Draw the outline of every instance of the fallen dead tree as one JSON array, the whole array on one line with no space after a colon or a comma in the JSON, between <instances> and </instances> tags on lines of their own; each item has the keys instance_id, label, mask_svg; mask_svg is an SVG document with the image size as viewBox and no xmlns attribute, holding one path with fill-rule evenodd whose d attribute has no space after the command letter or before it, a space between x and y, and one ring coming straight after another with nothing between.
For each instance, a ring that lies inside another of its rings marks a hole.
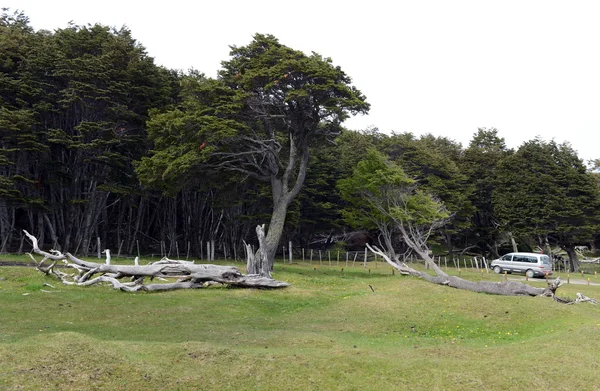
<instances>
[{"instance_id":1,"label":"fallen dead tree","mask_svg":"<svg viewBox=\"0 0 600 391\"><path fill-rule=\"evenodd\" d=\"M373 246L367 244L367 247L374 253L380 256L389 264L402 274L417 277L432 283L475 292L499 295L512 296L545 296L553 298L555 301L566 304L571 304L583 302L588 302L592 304L597 304L599 302L578 292L575 300L559 297L555 295L556 291L562 284L559 277L549 283L546 288L537 288L527 284L513 281L494 282L488 281L471 281L455 276L451 276L446 273L425 254L420 254L427 265L435 272L435 276L425 272L416 270L401 262L397 263L391 260L388 255L377 247Z\"/></svg>"},{"instance_id":2,"label":"fallen dead tree","mask_svg":"<svg viewBox=\"0 0 600 391\"><path fill-rule=\"evenodd\" d=\"M366 157L357 164L351 176L340 181L339 186L342 198L352 206L351 216L378 228L385 239L380 243L384 248L384 252L378 247L367 245L372 252L380 256L402 274L411 275L432 283L449 286L454 288L491 294L513 296L521 295L534 296L548 296L562 303L570 303L587 301L596 304L594 300L579 294L576 300L558 298L555 294L561 283L560 279L553 280L546 288L538 288L518 282L507 282L471 281L447 274L431 259L428 241L432 234L446 225L452 215L441 200L418 187L418 182L407 175L401 167L379 152L373 149L368 151ZM399 261L394 249L392 239L394 235L424 261L429 268L434 271L435 275L416 270Z\"/></svg>"},{"instance_id":3,"label":"fallen dead tree","mask_svg":"<svg viewBox=\"0 0 600 391\"><path fill-rule=\"evenodd\" d=\"M249 288L275 288L288 287L288 283L255 274L243 275L238 268L231 266L223 266L207 264L196 264L192 262L163 258L159 261L146 265L115 265L108 262L104 264L90 262L79 259L71 254L53 250L49 252L44 251L39 248L37 238L25 231L25 235L31 240L33 247L32 252L43 257L39 262L30 254L36 265L36 269L46 274L55 276L67 285L88 286L103 283L111 284L114 288L129 292L144 291L159 291L181 289L197 289L216 283ZM176 282L144 284L147 278L151 280L156 279L174 278ZM75 269L74 273L67 273L56 268L59 263L69 269Z\"/></svg>"}]
</instances>

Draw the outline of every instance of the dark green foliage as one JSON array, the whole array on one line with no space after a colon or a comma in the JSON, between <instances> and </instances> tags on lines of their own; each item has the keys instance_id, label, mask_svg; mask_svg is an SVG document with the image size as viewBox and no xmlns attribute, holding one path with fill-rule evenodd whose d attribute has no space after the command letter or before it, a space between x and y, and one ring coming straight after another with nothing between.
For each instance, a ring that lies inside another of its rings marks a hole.
<instances>
[{"instance_id":1,"label":"dark green foliage","mask_svg":"<svg viewBox=\"0 0 600 391\"><path fill-rule=\"evenodd\" d=\"M342 123L348 116L369 110L364 96L353 86L349 77L329 59L314 53L306 54L283 45L274 36L257 34L248 45L231 48L231 58L224 62L216 80L193 71L186 74L157 67L128 29L97 25L71 26L51 32L33 30L24 14L5 11L0 15L0 251L19 249L21 228L35 232L43 243L72 251L87 252L99 236L103 246L132 254L139 244L142 251L175 254L178 248L198 255L207 240L216 240L219 253L241 251L241 239L252 240L255 225L271 218L269 240L275 246L281 234L304 246L316 235L358 229L381 229L365 216L365 206L348 195L367 184L357 182L344 188L344 201L336 182L350 183L360 162L371 158L373 148L390 158L389 164L398 168L426 194L434 194L453 215L436 240L446 241L448 252L469 247L480 253L494 253L510 231L523 244L557 243L567 249L576 244L588 245L598 233L597 166L588 173L569 146L535 140L525 144L516 154L506 148L496 129L480 129L466 149L446 137L416 136L410 133L386 135L373 128L358 132L342 129Z\"/></svg>"},{"instance_id":2,"label":"dark green foliage","mask_svg":"<svg viewBox=\"0 0 600 391\"><path fill-rule=\"evenodd\" d=\"M392 211L405 188L412 187L415 182L397 165L392 162L384 155L371 148L362 161L358 162L351 176L338 182L338 186L344 200L348 203L349 207L342 211L347 224L359 228L381 228L381 225L393 225ZM400 192L396 198L396 192Z\"/></svg>"},{"instance_id":3,"label":"dark green foliage","mask_svg":"<svg viewBox=\"0 0 600 391\"><path fill-rule=\"evenodd\" d=\"M177 106L162 112L155 110L151 112L151 118L148 122L149 136L154 145L150 157L143 157L137 167L139 178L144 183L156 186L162 183L162 190L173 195L187 185L212 183L219 173L215 171L214 167L208 168L211 155L218 151L221 140L230 138L241 132L245 125L235 118L243 106L243 95L227 87L219 81L207 78L198 74L192 74L182 78L182 87ZM219 184L225 184L220 176L221 180Z\"/></svg>"},{"instance_id":4,"label":"dark green foliage","mask_svg":"<svg viewBox=\"0 0 600 391\"><path fill-rule=\"evenodd\" d=\"M410 132L403 134L395 134L385 140L382 146L383 150L405 170L408 174L419 182L419 186L437 197L446 204L448 210L455 214L454 222L459 228L468 227L468 219L473 210L468 198L473 189L468 182L466 177L461 171L457 163L462 151L460 146L444 138L436 138L431 135L426 135L416 139Z\"/></svg>"},{"instance_id":5,"label":"dark green foliage","mask_svg":"<svg viewBox=\"0 0 600 391\"><path fill-rule=\"evenodd\" d=\"M471 231L473 236L471 240L473 245L483 254L490 253L497 257L495 245L499 236L502 232L499 228L499 223L492 204L492 195L495 185L494 179L496 167L502 160L511 155L512 151L507 149L503 138L499 137L497 129L490 129L480 128L471 141L460 162L461 171L465 174L472 188L469 198L474 208L474 213L471 218L472 226Z\"/></svg>"},{"instance_id":6,"label":"dark green foliage","mask_svg":"<svg viewBox=\"0 0 600 391\"><path fill-rule=\"evenodd\" d=\"M384 138L380 144L382 149L404 169L409 175L417 180L421 189L436 196L443 203L452 215L442 231L441 239L445 241L449 253L453 252L455 242L462 241L466 229L470 228L470 219L474 209L469 198L473 190L473 187L461 170L459 164L463 150L460 145L446 138L427 135L416 138L411 132L401 134L394 134L388 138Z\"/></svg>"},{"instance_id":7,"label":"dark green foliage","mask_svg":"<svg viewBox=\"0 0 600 391\"><path fill-rule=\"evenodd\" d=\"M335 184L340 176L339 157L339 149L337 145L328 142L312 146L310 164L307 170L307 177L304 186L297 199L290 207L288 214L288 224L295 233L295 242L307 244L315 234L337 231L344 227L340 210L341 199Z\"/></svg>"},{"instance_id":8,"label":"dark green foliage","mask_svg":"<svg viewBox=\"0 0 600 391\"><path fill-rule=\"evenodd\" d=\"M344 200L348 203L348 207L343 210L344 217L349 224L359 227L374 228L378 230L385 249L391 259L395 259L395 239L399 238L416 252L427 251L427 240L435 229L440 228L442 223L450 216L442 202L437 199L419 186L418 182L408 176L401 167L376 150L369 149L365 158L358 163L350 177L340 180L338 185Z\"/></svg>"},{"instance_id":9,"label":"dark green foliage","mask_svg":"<svg viewBox=\"0 0 600 391\"><path fill-rule=\"evenodd\" d=\"M523 144L516 153L502 160L497 167L496 184L493 194L493 203L495 211L503 224L521 237L545 238L559 245L569 252L578 243L588 243L600 226L600 217L598 213L600 206L600 193L594 178L586 169L582 162L568 144L557 144L536 139Z\"/></svg>"},{"instance_id":10,"label":"dark green foliage","mask_svg":"<svg viewBox=\"0 0 600 391\"><path fill-rule=\"evenodd\" d=\"M11 16L5 13L0 24L0 66L4 68L0 78L0 172L2 179L2 199L27 214L29 224L22 228L40 232L43 241L46 224L55 244L72 248L79 242L86 252L91 230L95 229L112 194L124 194L133 190L138 184L133 177L132 161L145 151L144 123L149 109L170 103L176 74L156 66L126 28L118 30L103 26L73 26L53 32L34 32L27 24L27 18L21 15ZM6 215L8 210L0 208L1 220L20 225L18 214Z\"/></svg>"}]
</instances>

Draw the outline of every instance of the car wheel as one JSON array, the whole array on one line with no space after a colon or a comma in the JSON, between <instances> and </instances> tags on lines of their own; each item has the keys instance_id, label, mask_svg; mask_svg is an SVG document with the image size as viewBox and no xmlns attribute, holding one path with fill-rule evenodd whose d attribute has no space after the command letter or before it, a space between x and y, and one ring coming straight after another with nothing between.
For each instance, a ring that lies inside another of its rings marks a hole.
<instances>
[{"instance_id":1,"label":"car wheel","mask_svg":"<svg viewBox=\"0 0 600 391\"><path fill-rule=\"evenodd\" d=\"M493 269L496 274L500 274L502 271L501 267L499 266L495 266L494 269Z\"/></svg>"},{"instance_id":2,"label":"car wheel","mask_svg":"<svg viewBox=\"0 0 600 391\"><path fill-rule=\"evenodd\" d=\"M535 275L534 271L530 269L529 268L526 272L526 276L529 278L533 278Z\"/></svg>"}]
</instances>

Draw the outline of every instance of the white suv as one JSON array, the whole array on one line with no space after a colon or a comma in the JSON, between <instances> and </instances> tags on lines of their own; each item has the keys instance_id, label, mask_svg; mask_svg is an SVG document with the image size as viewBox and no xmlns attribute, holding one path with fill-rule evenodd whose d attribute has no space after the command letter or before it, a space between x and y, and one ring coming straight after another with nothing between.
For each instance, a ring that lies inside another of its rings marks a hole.
<instances>
[{"instance_id":1,"label":"white suv","mask_svg":"<svg viewBox=\"0 0 600 391\"><path fill-rule=\"evenodd\" d=\"M552 274L552 264L549 256L544 254L521 252L507 254L498 259L492 261L491 266L495 273L501 273L505 271L508 273L525 273L530 278L537 276L543 277L543 276Z\"/></svg>"}]
</instances>

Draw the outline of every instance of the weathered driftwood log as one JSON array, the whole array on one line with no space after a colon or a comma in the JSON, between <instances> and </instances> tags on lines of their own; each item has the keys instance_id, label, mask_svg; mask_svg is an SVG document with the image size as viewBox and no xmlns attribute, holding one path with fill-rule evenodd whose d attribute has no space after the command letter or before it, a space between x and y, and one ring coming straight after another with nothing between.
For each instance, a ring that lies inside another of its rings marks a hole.
<instances>
[{"instance_id":1,"label":"weathered driftwood log","mask_svg":"<svg viewBox=\"0 0 600 391\"><path fill-rule=\"evenodd\" d=\"M585 296L580 293L577 294L578 298L575 300L557 297L554 292L562 285L559 277L548 283L548 287L542 288L537 288L523 283L512 281L495 282L485 281L471 281L455 276L450 276L446 273L427 256L423 256L426 263L435 273L435 275L413 269L404 263L397 263L392 261L385 253L375 246L366 245L371 251L380 256L388 263L402 274L409 275L420 278L432 283L475 292L509 296L546 296L551 297L556 301L561 303L570 304L584 302L589 302L596 305L598 302Z\"/></svg>"},{"instance_id":2,"label":"weathered driftwood log","mask_svg":"<svg viewBox=\"0 0 600 391\"><path fill-rule=\"evenodd\" d=\"M69 253L63 253L53 250L49 252L44 251L39 248L37 239L26 231L24 231L27 237L31 240L33 247L33 253L43 256L43 259L38 263L30 253L31 258L36 262L36 268L47 275L53 274L65 284L71 285L86 286L102 283L109 283L116 289L127 291L158 291L180 289L194 289L203 287L212 282L241 287L258 288L278 288L290 286L285 282L279 281L252 273L244 275L235 266L225 266L206 264L195 264L191 262L164 258L159 261L146 265L116 265L109 262L103 264L81 260ZM153 278L174 278L178 281L170 283L144 284L145 277ZM62 262L67 267L77 270L77 273L66 273L55 268L57 262ZM119 281L128 277L133 281L125 282ZM46 266L45 262L51 260L50 265Z\"/></svg>"}]
</instances>

